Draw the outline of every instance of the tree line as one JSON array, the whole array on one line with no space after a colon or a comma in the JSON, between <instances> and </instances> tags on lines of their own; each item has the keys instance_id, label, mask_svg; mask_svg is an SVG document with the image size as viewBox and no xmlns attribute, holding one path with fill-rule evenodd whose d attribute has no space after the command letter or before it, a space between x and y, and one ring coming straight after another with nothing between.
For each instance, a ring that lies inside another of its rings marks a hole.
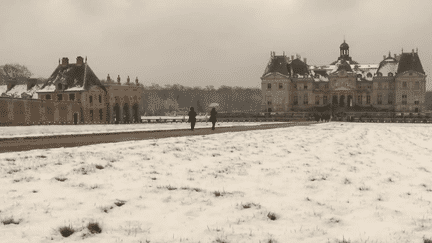
<instances>
[{"instance_id":1,"label":"tree line","mask_svg":"<svg viewBox=\"0 0 432 243\"><path fill-rule=\"evenodd\" d=\"M169 84L162 86L156 84L152 84L147 86L141 84L144 89L144 92L142 98L142 105L146 115L162 115L176 111L186 111L193 106L198 113L208 112L209 110L208 106L212 103L219 103L218 112L259 112L262 100L262 93L260 89L256 88L248 88L235 86L233 87L223 85L216 89L214 86L197 87L199 86L192 87L184 86L180 84Z\"/></svg>"}]
</instances>

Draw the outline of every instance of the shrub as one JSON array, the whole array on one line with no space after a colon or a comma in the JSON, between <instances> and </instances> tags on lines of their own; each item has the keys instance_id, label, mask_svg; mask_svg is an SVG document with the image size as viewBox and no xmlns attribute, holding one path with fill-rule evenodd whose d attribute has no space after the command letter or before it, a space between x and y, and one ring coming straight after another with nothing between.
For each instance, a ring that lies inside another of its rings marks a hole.
<instances>
[{"instance_id":1,"label":"shrub","mask_svg":"<svg viewBox=\"0 0 432 243\"><path fill-rule=\"evenodd\" d=\"M60 226L59 231L63 237L68 237L74 233L75 231L75 229L70 225L68 226L61 227Z\"/></svg>"},{"instance_id":2,"label":"shrub","mask_svg":"<svg viewBox=\"0 0 432 243\"><path fill-rule=\"evenodd\" d=\"M14 224L19 224L20 222L20 220L16 220L12 217L8 217L10 218L6 218L2 220L1 219L1 223L5 225Z\"/></svg>"},{"instance_id":3,"label":"shrub","mask_svg":"<svg viewBox=\"0 0 432 243\"><path fill-rule=\"evenodd\" d=\"M269 212L267 216L270 220L276 220L277 218L275 214L270 212Z\"/></svg>"},{"instance_id":4,"label":"shrub","mask_svg":"<svg viewBox=\"0 0 432 243\"><path fill-rule=\"evenodd\" d=\"M67 178L61 177L55 177L56 180L63 182L67 180Z\"/></svg>"},{"instance_id":5,"label":"shrub","mask_svg":"<svg viewBox=\"0 0 432 243\"><path fill-rule=\"evenodd\" d=\"M90 233L94 234L97 233L101 233L102 231L102 230L97 222L90 222L87 226L87 227L90 232Z\"/></svg>"},{"instance_id":6,"label":"shrub","mask_svg":"<svg viewBox=\"0 0 432 243\"><path fill-rule=\"evenodd\" d=\"M214 195L217 197L221 196L221 193L218 191L214 191Z\"/></svg>"},{"instance_id":7,"label":"shrub","mask_svg":"<svg viewBox=\"0 0 432 243\"><path fill-rule=\"evenodd\" d=\"M105 168L101 165L96 165L95 167L100 170Z\"/></svg>"},{"instance_id":8,"label":"shrub","mask_svg":"<svg viewBox=\"0 0 432 243\"><path fill-rule=\"evenodd\" d=\"M114 203L114 204L119 207L123 206L126 202L127 201L120 200Z\"/></svg>"}]
</instances>

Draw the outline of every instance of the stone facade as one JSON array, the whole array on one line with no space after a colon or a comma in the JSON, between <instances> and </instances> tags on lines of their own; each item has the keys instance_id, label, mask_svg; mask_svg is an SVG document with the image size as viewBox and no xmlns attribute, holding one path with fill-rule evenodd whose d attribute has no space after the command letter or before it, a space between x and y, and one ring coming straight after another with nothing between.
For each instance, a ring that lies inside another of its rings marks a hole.
<instances>
[{"instance_id":1,"label":"stone facade","mask_svg":"<svg viewBox=\"0 0 432 243\"><path fill-rule=\"evenodd\" d=\"M319 66L308 65L305 58L303 62L299 56L290 58L284 55L277 56L272 51L270 61L261 79L263 101L262 106L262 111L285 112L296 110L304 110L309 108L320 107L332 104L342 108L357 107L368 107L405 112L422 112L424 108L426 87L426 77L417 52L403 53L392 57L390 53L378 64L360 64L352 60L349 54L349 45L344 41L340 47L340 58L329 65Z\"/></svg>"},{"instance_id":2,"label":"stone facade","mask_svg":"<svg viewBox=\"0 0 432 243\"><path fill-rule=\"evenodd\" d=\"M108 76L108 83L102 84L82 57L78 57L76 64L69 64L68 59L64 58L49 79L44 84L37 84L35 80L29 79L27 85L19 85L12 82L5 85L0 85L1 96L0 97L0 125L22 125L45 124L96 124L119 123L131 123L140 122L140 108L143 89L138 82L138 78L132 84L128 76L127 83L123 84L120 83L120 76L115 84Z\"/></svg>"}]
</instances>

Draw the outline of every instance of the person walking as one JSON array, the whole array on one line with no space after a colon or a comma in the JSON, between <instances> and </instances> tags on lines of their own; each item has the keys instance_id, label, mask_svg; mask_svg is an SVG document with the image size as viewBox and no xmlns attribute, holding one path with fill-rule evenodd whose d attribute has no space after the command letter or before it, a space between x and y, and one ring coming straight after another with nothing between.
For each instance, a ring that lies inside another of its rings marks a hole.
<instances>
[{"instance_id":1,"label":"person walking","mask_svg":"<svg viewBox=\"0 0 432 243\"><path fill-rule=\"evenodd\" d=\"M192 123L191 124L191 130L194 131L194 128L195 126L197 113L194 111L194 107L190 107L190 112L188 114L189 117L188 122Z\"/></svg>"},{"instance_id":2,"label":"person walking","mask_svg":"<svg viewBox=\"0 0 432 243\"><path fill-rule=\"evenodd\" d=\"M209 121L213 122L212 123L212 130L215 130L215 125L217 120L216 117L217 113L215 108L212 108L210 115L210 117Z\"/></svg>"}]
</instances>

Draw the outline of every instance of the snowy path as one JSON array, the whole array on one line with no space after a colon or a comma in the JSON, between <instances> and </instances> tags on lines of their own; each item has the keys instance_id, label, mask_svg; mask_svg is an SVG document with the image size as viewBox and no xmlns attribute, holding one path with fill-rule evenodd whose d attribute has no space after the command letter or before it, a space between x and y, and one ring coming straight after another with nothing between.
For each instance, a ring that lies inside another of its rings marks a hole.
<instances>
[{"instance_id":1,"label":"snowy path","mask_svg":"<svg viewBox=\"0 0 432 243\"><path fill-rule=\"evenodd\" d=\"M255 131L95 145L81 147L0 154L0 221L13 217L19 224L0 225L0 242L48 242L64 240L64 242L196 242L267 242L271 239L280 242L341 242L343 238L352 242L422 242L423 237L432 239L432 124L368 124L332 122L307 126ZM102 234L90 234L85 227L90 221L98 221L102 228ZM56 229L71 224L77 231L67 238L63 238ZM275 213L275 221L268 218L269 213ZM126 203L120 207L115 205L123 199Z\"/></svg>"}]
</instances>

